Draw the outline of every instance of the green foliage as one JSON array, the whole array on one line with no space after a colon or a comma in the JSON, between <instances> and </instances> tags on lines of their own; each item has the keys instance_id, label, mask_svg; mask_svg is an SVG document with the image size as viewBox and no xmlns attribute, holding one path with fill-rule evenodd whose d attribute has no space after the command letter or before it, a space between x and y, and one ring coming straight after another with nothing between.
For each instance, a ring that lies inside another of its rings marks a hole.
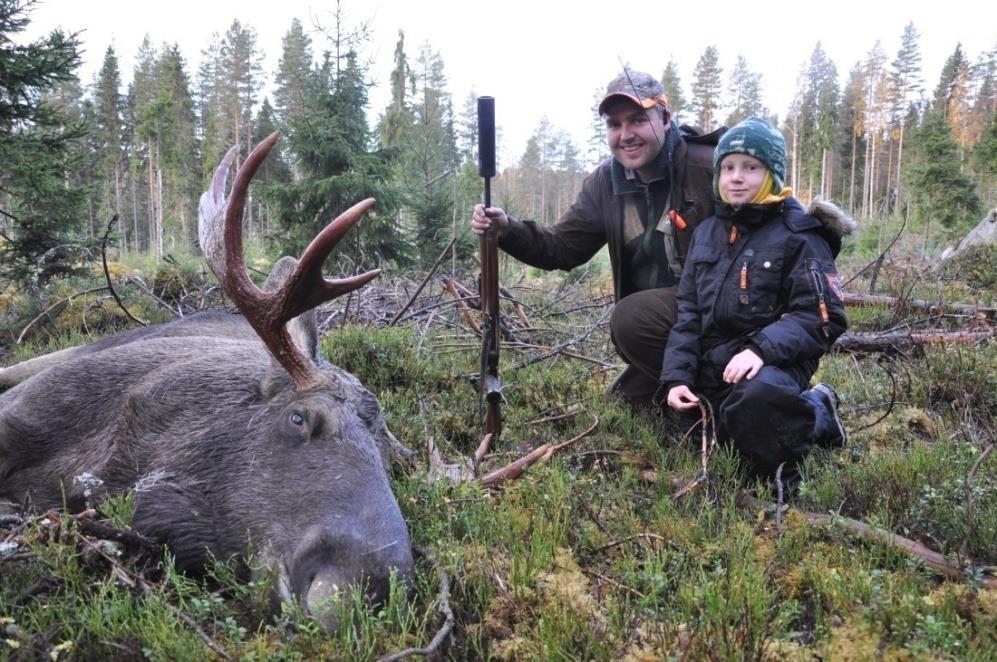
<instances>
[{"instance_id":1,"label":"green foliage","mask_svg":"<svg viewBox=\"0 0 997 662\"><path fill-rule=\"evenodd\" d=\"M958 237L975 224L980 216L982 206L971 181L962 172L957 146L943 115L937 112L926 114L924 121L912 137L912 147L917 153L908 173L908 183L914 199L914 216L926 229L938 222L946 233L945 242Z\"/></svg>"},{"instance_id":2,"label":"green foliage","mask_svg":"<svg viewBox=\"0 0 997 662\"><path fill-rule=\"evenodd\" d=\"M0 283L41 284L53 276L72 272L87 255L93 241L86 238L83 217L84 202L88 193L85 187L68 183L83 161L83 141L89 129L83 120L69 118L66 112L43 97L58 86L73 80L80 60L78 35L56 31L25 45L15 45L16 35L28 26L27 7L31 4L18 0L1 0L0 10L0 86L4 91L0 99L0 210Z\"/></svg>"},{"instance_id":3,"label":"green foliage","mask_svg":"<svg viewBox=\"0 0 997 662\"><path fill-rule=\"evenodd\" d=\"M979 244L969 248L956 258L946 263L942 270L943 276L950 279L959 279L965 282L971 289L993 292L997 291L997 245L991 244Z\"/></svg>"}]
</instances>

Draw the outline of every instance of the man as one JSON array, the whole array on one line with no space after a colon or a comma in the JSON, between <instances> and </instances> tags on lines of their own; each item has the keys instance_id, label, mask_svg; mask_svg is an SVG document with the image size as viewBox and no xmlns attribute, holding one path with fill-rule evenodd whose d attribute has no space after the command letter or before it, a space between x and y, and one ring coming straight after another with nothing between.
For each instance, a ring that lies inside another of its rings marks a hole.
<instances>
[{"instance_id":1,"label":"man","mask_svg":"<svg viewBox=\"0 0 997 662\"><path fill-rule=\"evenodd\" d=\"M683 134L671 117L661 84L647 73L626 71L611 81L597 111L605 120L608 144L613 155L588 175L573 205L551 227L510 217L501 208L475 206L471 229L479 235L490 227L497 233L500 248L517 259L537 268L569 270L588 261L602 246L608 244L616 304L611 317L611 336L618 353L629 365L609 389L626 402L639 406L649 405L658 387L667 335L677 316L676 293L679 276L694 226L713 213L712 182L712 160L714 139Z\"/></svg>"}]
</instances>

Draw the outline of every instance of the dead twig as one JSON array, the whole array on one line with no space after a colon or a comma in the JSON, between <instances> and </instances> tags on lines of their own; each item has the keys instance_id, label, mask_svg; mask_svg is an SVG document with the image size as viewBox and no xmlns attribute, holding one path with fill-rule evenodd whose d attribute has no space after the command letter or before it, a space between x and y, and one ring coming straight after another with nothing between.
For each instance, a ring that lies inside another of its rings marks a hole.
<instances>
[{"instance_id":1,"label":"dead twig","mask_svg":"<svg viewBox=\"0 0 997 662\"><path fill-rule=\"evenodd\" d=\"M70 301L78 297L87 295L96 292L107 290L107 286L92 288L75 293L63 299L48 307L31 320L22 330L17 339L17 344L21 344L27 334L42 318L46 316L52 311L58 307L66 305Z\"/></svg>"},{"instance_id":2,"label":"dead twig","mask_svg":"<svg viewBox=\"0 0 997 662\"><path fill-rule=\"evenodd\" d=\"M454 237L438 257L431 267L423 280L411 296L408 301L393 317L387 324L388 327L395 325L401 317L409 308L414 302L439 267L446 255L455 243L457 237Z\"/></svg>"},{"instance_id":3,"label":"dead twig","mask_svg":"<svg viewBox=\"0 0 997 662\"><path fill-rule=\"evenodd\" d=\"M453 280L448 278L443 278L442 281L444 286L457 302L460 311L468 324L476 335L481 336L482 332L480 327L477 322L473 317L465 301L470 299L461 297L456 288Z\"/></svg>"},{"instance_id":4,"label":"dead twig","mask_svg":"<svg viewBox=\"0 0 997 662\"><path fill-rule=\"evenodd\" d=\"M580 412L578 409L573 411L569 411L561 414L549 416L533 420L524 424L527 426L534 426L546 423L570 419L576 417Z\"/></svg>"},{"instance_id":5,"label":"dead twig","mask_svg":"<svg viewBox=\"0 0 997 662\"><path fill-rule=\"evenodd\" d=\"M606 574L584 570L583 568L583 573L599 581L604 581L617 587L642 599L646 598L645 594L612 578Z\"/></svg>"},{"instance_id":6,"label":"dead twig","mask_svg":"<svg viewBox=\"0 0 997 662\"><path fill-rule=\"evenodd\" d=\"M555 454L573 445L590 434L596 429L600 422L600 419L596 416L594 421L590 427L581 433L570 439L552 446L550 448L543 458L545 461L549 459Z\"/></svg>"},{"instance_id":7,"label":"dead twig","mask_svg":"<svg viewBox=\"0 0 997 662\"><path fill-rule=\"evenodd\" d=\"M455 618L449 603L450 589L450 580L442 564L426 549L417 545L413 545L413 550L427 560L435 567L440 586L437 599L438 603L437 609L444 617L444 622L428 645L423 648L411 648L380 658L378 662L394 662L415 656L426 657L439 655L443 644L451 634L454 626Z\"/></svg>"},{"instance_id":8,"label":"dead twig","mask_svg":"<svg viewBox=\"0 0 997 662\"><path fill-rule=\"evenodd\" d=\"M711 405L705 397L699 397L699 408L701 412L701 444L700 471L695 478L673 494L672 498L676 500L684 496L701 484L709 481L708 462L717 443L715 421Z\"/></svg>"},{"instance_id":9,"label":"dead twig","mask_svg":"<svg viewBox=\"0 0 997 662\"><path fill-rule=\"evenodd\" d=\"M645 532L632 535L619 540L616 540L597 547L592 550L593 554L598 553L635 540L651 540L658 541L663 543L668 541L663 536L649 532Z\"/></svg>"},{"instance_id":10,"label":"dead twig","mask_svg":"<svg viewBox=\"0 0 997 662\"><path fill-rule=\"evenodd\" d=\"M106 251L109 237L113 224L118 221L118 214L114 214L108 224L101 240L101 254L103 271L108 288L115 301L128 318L142 326L148 326L148 322L136 317L129 311L120 298L113 285L108 266Z\"/></svg>"}]
</instances>

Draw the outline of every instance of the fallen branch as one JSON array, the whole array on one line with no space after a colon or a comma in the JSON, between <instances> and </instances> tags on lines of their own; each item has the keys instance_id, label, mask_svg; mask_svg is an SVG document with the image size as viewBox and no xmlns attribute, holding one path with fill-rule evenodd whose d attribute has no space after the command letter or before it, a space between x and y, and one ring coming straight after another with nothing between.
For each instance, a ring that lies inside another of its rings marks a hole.
<instances>
[{"instance_id":1,"label":"fallen branch","mask_svg":"<svg viewBox=\"0 0 997 662\"><path fill-rule=\"evenodd\" d=\"M455 618L449 603L450 589L449 578L442 564L426 549L417 545L413 545L413 551L422 556L435 567L440 585L438 596L438 611L444 615L444 622L440 629L425 648L409 648L397 653L379 658L379 662L394 662L414 656L428 657L437 656L443 643L450 635L454 626Z\"/></svg>"},{"instance_id":2,"label":"fallen branch","mask_svg":"<svg viewBox=\"0 0 997 662\"><path fill-rule=\"evenodd\" d=\"M488 488L494 488L509 480L513 480L521 476L527 467L544 457L551 447L549 444L543 444L528 454L505 466L478 479L479 483Z\"/></svg>"},{"instance_id":3,"label":"fallen branch","mask_svg":"<svg viewBox=\"0 0 997 662\"><path fill-rule=\"evenodd\" d=\"M476 335L480 336L482 333L481 329L477 322L473 317L467 304L465 303L468 299L463 297L458 293L453 280L448 278L443 278L442 281L444 286L457 302L460 311L468 324Z\"/></svg>"},{"instance_id":4,"label":"fallen branch","mask_svg":"<svg viewBox=\"0 0 997 662\"><path fill-rule=\"evenodd\" d=\"M831 352L904 352L914 347L933 346L943 346L961 344L974 344L997 336L997 329L981 331L949 331L866 333L855 333L842 335L831 348Z\"/></svg>"},{"instance_id":5,"label":"fallen branch","mask_svg":"<svg viewBox=\"0 0 997 662\"><path fill-rule=\"evenodd\" d=\"M867 524L854 519L836 515L807 512L790 508L786 511L796 511L809 523L820 528L831 530L839 528L862 539L887 545L918 561L949 578L959 580L964 579L964 569L957 559L953 558L932 550L922 543ZM743 491L738 498L738 502L742 507L773 513L776 506L758 499ZM982 577L983 584L992 588L997 588L997 577Z\"/></svg>"},{"instance_id":6,"label":"fallen branch","mask_svg":"<svg viewBox=\"0 0 997 662\"><path fill-rule=\"evenodd\" d=\"M945 314L954 314L965 315L983 320L994 320L997 316L997 308L976 306L971 304L951 303L912 299L907 299L883 295L867 294L844 292L843 302L847 305L858 307L884 306L896 309L907 309L925 312L932 315Z\"/></svg>"},{"instance_id":7,"label":"fallen branch","mask_svg":"<svg viewBox=\"0 0 997 662\"><path fill-rule=\"evenodd\" d=\"M487 433L484 437L476 450L473 460L473 469L476 474L481 461L489 451L494 437L494 433Z\"/></svg>"}]
</instances>

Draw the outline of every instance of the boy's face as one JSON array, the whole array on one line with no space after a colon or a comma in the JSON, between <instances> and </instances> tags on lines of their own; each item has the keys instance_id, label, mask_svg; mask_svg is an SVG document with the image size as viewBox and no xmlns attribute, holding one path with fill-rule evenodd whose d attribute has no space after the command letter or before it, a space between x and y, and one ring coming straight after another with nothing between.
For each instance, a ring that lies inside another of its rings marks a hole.
<instances>
[{"instance_id":1,"label":"boy's face","mask_svg":"<svg viewBox=\"0 0 997 662\"><path fill-rule=\"evenodd\" d=\"M719 166L718 186L723 198L732 206L736 208L748 203L758 194L764 181L767 169L759 159L745 154L734 153L724 157Z\"/></svg>"},{"instance_id":2,"label":"boy's face","mask_svg":"<svg viewBox=\"0 0 997 662\"><path fill-rule=\"evenodd\" d=\"M605 112L608 145L614 157L625 167L636 171L643 176L642 169L653 161L660 153L665 137L665 128L661 112L654 108L646 110L636 104L621 98L608 107Z\"/></svg>"}]
</instances>

